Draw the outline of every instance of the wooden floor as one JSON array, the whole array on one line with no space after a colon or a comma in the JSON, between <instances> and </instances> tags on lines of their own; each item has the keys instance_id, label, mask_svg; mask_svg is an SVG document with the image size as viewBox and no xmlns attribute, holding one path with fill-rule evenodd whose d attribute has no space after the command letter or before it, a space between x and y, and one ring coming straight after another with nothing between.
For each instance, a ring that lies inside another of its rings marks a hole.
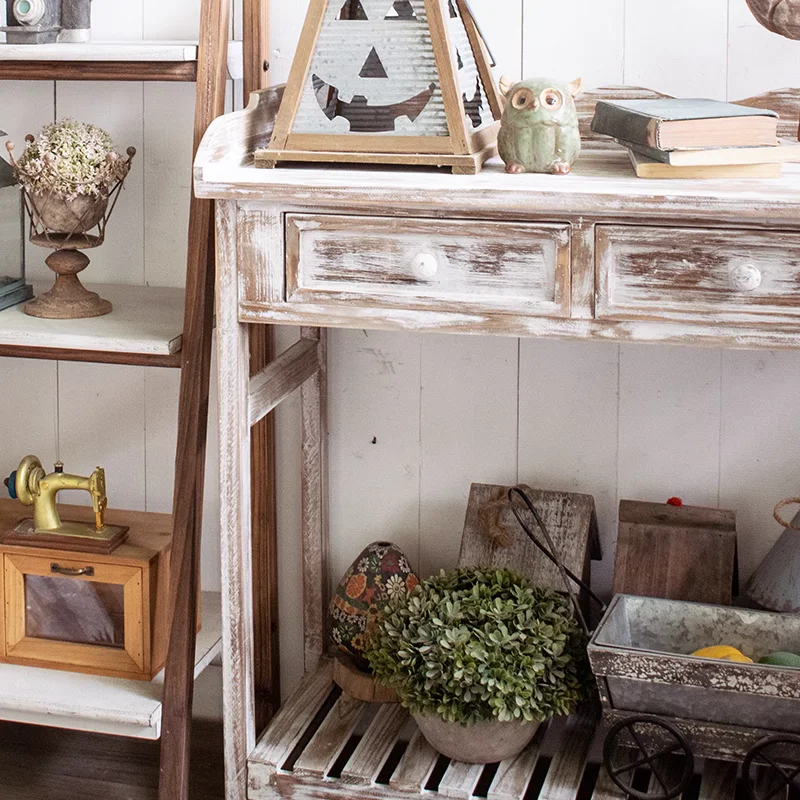
<instances>
[{"instance_id":1,"label":"wooden floor","mask_svg":"<svg viewBox=\"0 0 800 800\"><path fill-rule=\"evenodd\" d=\"M0 799L5 800L157 800L159 746L156 742L0 722ZM223 796L222 724L198 720L193 727L190 800L220 800Z\"/></svg>"}]
</instances>

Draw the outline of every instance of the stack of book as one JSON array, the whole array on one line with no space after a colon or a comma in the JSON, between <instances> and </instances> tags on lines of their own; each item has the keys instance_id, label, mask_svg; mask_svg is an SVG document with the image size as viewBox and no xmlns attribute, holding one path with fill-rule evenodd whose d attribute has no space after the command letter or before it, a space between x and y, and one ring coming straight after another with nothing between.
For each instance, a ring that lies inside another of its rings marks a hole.
<instances>
[{"instance_id":1,"label":"stack of book","mask_svg":"<svg viewBox=\"0 0 800 800\"><path fill-rule=\"evenodd\" d=\"M666 98L649 100L598 101L592 125L592 131L610 136L628 149L633 167L639 177L656 178L776 177L780 175L782 162L800 161L800 143L777 140L778 115L773 111L757 109L708 99L678 99Z\"/></svg>"}]
</instances>

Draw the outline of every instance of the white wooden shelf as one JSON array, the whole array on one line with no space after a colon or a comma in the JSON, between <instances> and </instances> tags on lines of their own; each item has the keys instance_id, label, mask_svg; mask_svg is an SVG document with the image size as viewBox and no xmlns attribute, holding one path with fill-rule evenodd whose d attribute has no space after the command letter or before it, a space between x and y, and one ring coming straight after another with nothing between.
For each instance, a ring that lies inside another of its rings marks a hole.
<instances>
[{"instance_id":1,"label":"white wooden shelf","mask_svg":"<svg viewBox=\"0 0 800 800\"><path fill-rule=\"evenodd\" d=\"M106 316L80 320L49 320L25 315L22 304L0 311L0 355L56 357L73 360L83 360L152 365L178 366L182 339L184 304L183 289L118 285L97 285L88 287L111 301L114 307L112 313ZM35 292L44 291L49 287L36 285ZM63 353L53 354L54 349Z\"/></svg>"},{"instance_id":2,"label":"white wooden shelf","mask_svg":"<svg viewBox=\"0 0 800 800\"><path fill-rule=\"evenodd\" d=\"M146 682L5 664L0 664L0 719L9 721L148 739L158 739L161 734L161 723L164 670L151 682ZM205 592L202 597L202 627L197 637L195 665L195 678L221 653L221 602L219 593Z\"/></svg>"},{"instance_id":3,"label":"white wooden shelf","mask_svg":"<svg viewBox=\"0 0 800 800\"><path fill-rule=\"evenodd\" d=\"M198 54L198 42L171 41L140 40L128 42L103 42L27 45L0 43L0 73L14 70L14 62L31 70L31 77L43 79L42 68L55 70L54 79L165 80L193 80L196 75L196 65ZM228 47L228 69L230 79L240 80L243 74L243 54L241 41L230 41ZM174 70L169 75L169 65L176 65ZM147 71L143 65L151 65ZM110 72L103 77L102 71Z\"/></svg>"}]
</instances>

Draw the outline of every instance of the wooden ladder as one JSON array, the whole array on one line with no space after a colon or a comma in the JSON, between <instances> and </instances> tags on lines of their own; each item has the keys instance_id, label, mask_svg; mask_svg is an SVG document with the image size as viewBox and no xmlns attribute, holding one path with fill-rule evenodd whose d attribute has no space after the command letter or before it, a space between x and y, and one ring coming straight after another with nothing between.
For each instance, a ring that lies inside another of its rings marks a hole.
<instances>
[{"instance_id":1,"label":"wooden ladder","mask_svg":"<svg viewBox=\"0 0 800 800\"><path fill-rule=\"evenodd\" d=\"M215 288L214 202L197 198L191 193L186 290L173 512L172 622L165 677L159 789L159 800L188 800L188 789L200 551ZM277 576L275 527L274 422L269 416L254 430L252 449L253 476L253 539L254 617L258 622L254 633L256 714L260 729L266 725L279 698L277 644ZM210 122L224 113L227 76L227 52L231 13L231 0L201 0L194 131L194 154ZM244 90L246 99L251 91L267 86L268 0L244 0ZM252 370L257 372L272 359L272 338L269 326L254 326L251 342Z\"/></svg>"}]
</instances>

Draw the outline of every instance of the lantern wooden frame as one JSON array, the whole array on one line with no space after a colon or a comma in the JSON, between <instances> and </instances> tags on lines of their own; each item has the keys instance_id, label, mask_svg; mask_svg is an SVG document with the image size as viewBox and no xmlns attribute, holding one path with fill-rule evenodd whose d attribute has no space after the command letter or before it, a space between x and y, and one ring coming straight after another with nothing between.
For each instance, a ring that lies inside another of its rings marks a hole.
<instances>
[{"instance_id":1,"label":"lantern wooden frame","mask_svg":"<svg viewBox=\"0 0 800 800\"><path fill-rule=\"evenodd\" d=\"M297 133L293 130L328 8L340 0L311 0L283 99L269 146L254 153L256 166L270 168L281 162L338 162L450 167L454 173L473 174L480 171L483 163L496 154L496 143L502 109L501 95L493 79L491 57L466 0L451 0L461 16L493 123L470 131L458 78L458 65L454 59L448 27L448 0L424 0L424 6L447 123L447 136L349 133Z\"/></svg>"}]
</instances>

